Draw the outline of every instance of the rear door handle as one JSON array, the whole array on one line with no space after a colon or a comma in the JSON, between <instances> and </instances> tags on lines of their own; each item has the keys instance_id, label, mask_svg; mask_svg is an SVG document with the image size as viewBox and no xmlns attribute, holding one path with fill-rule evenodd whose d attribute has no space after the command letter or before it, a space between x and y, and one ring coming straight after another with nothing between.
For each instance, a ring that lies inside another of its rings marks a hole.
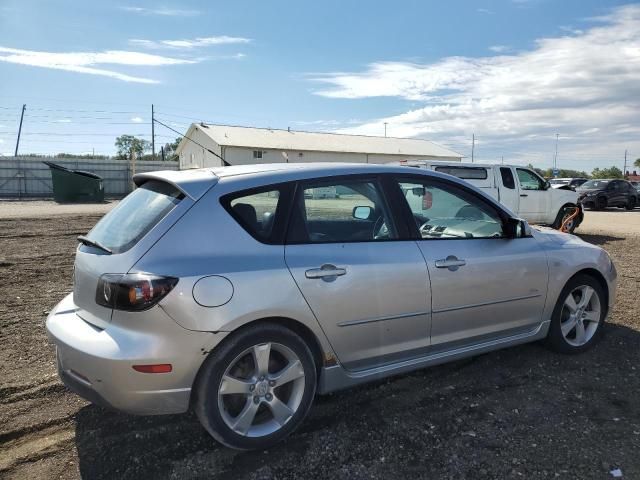
<instances>
[{"instance_id":1,"label":"rear door handle","mask_svg":"<svg viewBox=\"0 0 640 480\"><path fill-rule=\"evenodd\" d=\"M305 271L305 276L309 279L313 279L333 277L342 276L347 273L346 268L341 268L331 264L325 264L318 268L310 269Z\"/></svg>"},{"instance_id":2,"label":"rear door handle","mask_svg":"<svg viewBox=\"0 0 640 480\"><path fill-rule=\"evenodd\" d=\"M528 197L528 194L520 194L520 197Z\"/></svg>"},{"instance_id":3,"label":"rear door handle","mask_svg":"<svg viewBox=\"0 0 640 480\"><path fill-rule=\"evenodd\" d=\"M450 255L445 258L447 259L436 260L435 263L436 268L446 268L452 271L456 270L460 267L466 265L466 260L459 259L455 256Z\"/></svg>"}]
</instances>

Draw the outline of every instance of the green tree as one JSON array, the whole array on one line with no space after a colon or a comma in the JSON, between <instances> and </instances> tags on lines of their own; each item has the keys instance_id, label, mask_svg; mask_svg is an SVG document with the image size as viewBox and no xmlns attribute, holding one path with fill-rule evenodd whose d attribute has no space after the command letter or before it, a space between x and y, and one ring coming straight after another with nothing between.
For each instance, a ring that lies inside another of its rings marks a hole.
<instances>
[{"instance_id":1,"label":"green tree","mask_svg":"<svg viewBox=\"0 0 640 480\"><path fill-rule=\"evenodd\" d=\"M165 160L170 161L178 161L178 156L176 152L178 146L182 138L178 136L174 142L164 144L164 150Z\"/></svg>"},{"instance_id":2,"label":"green tree","mask_svg":"<svg viewBox=\"0 0 640 480\"><path fill-rule=\"evenodd\" d=\"M639 158L635 160L633 164L635 167L640 168L640 158Z\"/></svg>"},{"instance_id":3,"label":"green tree","mask_svg":"<svg viewBox=\"0 0 640 480\"><path fill-rule=\"evenodd\" d=\"M143 156L144 152L150 150L150 142L146 141L147 140L137 138L131 135L122 135L116 138L115 145L117 149L117 158L125 160L130 159L135 152L136 158L140 158Z\"/></svg>"},{"instance_id":4,"label":"green tree","mask_svg":"<svg viewBox=\"0 0 640 480\"><path fill-rule=\"evenodd\" d=\"M617 167L613 166L612 167L600 169L601 168L596 168L592 171L591 176L593 178L598 178L602 179L607 178L616 178L623 179L623 174L622 170Z\"/></svg>"}]
</instances>

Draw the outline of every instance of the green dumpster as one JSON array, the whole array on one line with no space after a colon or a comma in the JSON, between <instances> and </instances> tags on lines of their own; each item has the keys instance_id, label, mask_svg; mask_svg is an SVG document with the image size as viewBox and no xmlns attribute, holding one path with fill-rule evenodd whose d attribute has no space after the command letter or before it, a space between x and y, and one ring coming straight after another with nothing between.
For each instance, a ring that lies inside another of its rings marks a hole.
<instances>
[{"instance_id":1,"label":"green dumpster","mask_svg":"<svg viewBox=\"0 0 640 480\"><path fill-rule=\"evenodd\" d=\"M44 161L44 163L50 167L52 178L54 200L61 203L72 202L104 202L104 188L102 178L94 173L77 170L72 170L51 162Z\"/></svg>"}]
</instances>

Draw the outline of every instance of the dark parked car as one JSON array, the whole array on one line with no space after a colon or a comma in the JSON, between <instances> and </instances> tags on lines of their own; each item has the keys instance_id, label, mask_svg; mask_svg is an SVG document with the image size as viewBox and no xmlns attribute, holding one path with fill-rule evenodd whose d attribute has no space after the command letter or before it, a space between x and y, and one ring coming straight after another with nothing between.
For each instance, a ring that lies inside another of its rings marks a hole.
<instances>
[{"instance_id":1,"label":"dark parked car","mask_svg":"<svg viewBox=\"0 0 640 480\"><path fill-rule=\"evenodd\" d=\"M589 180L585 178L555 178L549 180L550 185L554 188L568 188L574 190Z\"/></svg>"},{"instance_id":2,"label":"dark parked car","mask_svg":"<svg viewBox=\"0 0 640 480\"><path fill-rule=\"evenodd\" d=\"M629 210L633 210L638 203L639 192L635 189L631 183L625 180L609 179L599 179L597 180L589 180L576 189L579 194L579 201L584 206L600 210L610 207L620 207Z\"/></svg>"}]
</instances>

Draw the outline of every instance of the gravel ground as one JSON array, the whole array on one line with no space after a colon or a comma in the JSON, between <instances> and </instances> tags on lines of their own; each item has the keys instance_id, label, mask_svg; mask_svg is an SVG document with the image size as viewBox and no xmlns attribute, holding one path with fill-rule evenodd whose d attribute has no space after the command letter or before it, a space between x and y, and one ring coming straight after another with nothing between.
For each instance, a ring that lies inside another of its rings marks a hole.
<instances>
[{"instance_id":1,"label":"gravel ground","mask_svg":"<svg viewBox=\"0 0 640 480\"><path fill-rule=\"evenodd\" d=\"M66 391L56 378L53 348L48 344L44 330L44 314L71 289L71 272L76 235L86 233L99 215L75 215L32 219L3 217L0 210L0 299L0 477L9 479L62 478L223 478L244 479L335 478L339 479L378 478L556 478L607 479L614 468L620 468L625 478L640 479L640 406L638 402L640 361L640 235L619 230L616 222L589 223L590 211L579 235L609 250L621 274L617 302L602 342L585 355L559 356L534 343L420 371L317 399L306 422L292 437L270 451L241 453L221 447L206 435L192 414L158 417L137 417L103 410ZM616 228L607 230L607 224L616 223Z\"/></svg>"}]
</instances>

